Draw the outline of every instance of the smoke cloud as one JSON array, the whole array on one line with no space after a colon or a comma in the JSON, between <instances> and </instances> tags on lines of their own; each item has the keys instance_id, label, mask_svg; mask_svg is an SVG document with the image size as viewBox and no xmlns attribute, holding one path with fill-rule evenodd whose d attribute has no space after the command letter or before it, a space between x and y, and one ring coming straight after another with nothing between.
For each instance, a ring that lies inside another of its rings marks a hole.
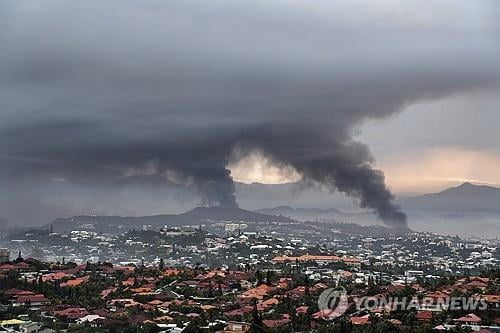
<instances>
[{"instance_id":1,"label":"smoke cloud","mask_svg":"<svg viewBox=\"0 0 500 333\"><path fill-rule=\"evenodd\" d=\"M393 196L385 184L383 172L373 168L374 160L367 146L353 140L353 131L366 120L387 117L416 101L437 99L451 94L480 89L497 89L500 77L500 45L497 40L500 29L500 8L495 1L408 1L403 4L385 0L375 4L347 1L242 1L238 0L105 1L66 2L56 0L22 4L16 1L2 1L0 7L0 181L10 188L1 200L8 202L27 187L16 188L19 181L34 187L52 181L88 186L110 182L125 175L130 170L140 170L153 163L157 174L170 175L180 182L194 186L203 196L207 205L235 207L234 185L227 167L232 152L258 150L277 164L295 168L304 179L319 182L358 199L362 207L372 209L390 226L406 226L406 216L393 202Z\"/></svg>"}]
</instances>

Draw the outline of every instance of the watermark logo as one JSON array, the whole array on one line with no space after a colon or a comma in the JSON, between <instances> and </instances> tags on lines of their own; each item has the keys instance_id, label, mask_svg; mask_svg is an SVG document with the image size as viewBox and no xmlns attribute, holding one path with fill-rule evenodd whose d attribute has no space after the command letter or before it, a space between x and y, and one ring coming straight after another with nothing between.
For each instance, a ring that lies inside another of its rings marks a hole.
<instances>
[{"instance_id":1,"label":"watermark logo","mask_svg":"<svg viewBox=\"0 0 500 333\"><path fill-rule=\"evenodd\" d=\"M361 310L390 312L400 310L406 311L419 310L441 311L445 310L462 311L487 310L487 304L484 299L467 297L420 297L358 297L353 299L356 310L361 311Z\"/></svg>"},{"instance_id":2,"label":"watermark logo","mask_svg":"<svg viewBox=\"0 0 500 333\"><path fill-rule=\"evenodd\" d=\"M433 311L454 310L467 311L486 310L488 307L486 301L480 297L470 298L472 297L424 297L388 297L379 296L351 297L353 303L349 304L349 296L344 288L340 287L336 288L331 288L324 291L320 294L318 301L318 306L321 313L321 317L326 320L332 320L344 315L350 305L357 311L379 312L406 311L413 311L428 310Z\"/></svg>"},{"instance_id":3,"label":"watermark logo","mask_svg":"<svg viewBox=\"0 0 500 333\"><path fill-rule=\"evenodd\" d=\"M349 306L347 291L342 287L336 288L331 288L324 291L320 294L318 301L318 307L322 314L323 319L327 319L332 320L341 316L346 312Z\"/></svg>"}]
</instances>

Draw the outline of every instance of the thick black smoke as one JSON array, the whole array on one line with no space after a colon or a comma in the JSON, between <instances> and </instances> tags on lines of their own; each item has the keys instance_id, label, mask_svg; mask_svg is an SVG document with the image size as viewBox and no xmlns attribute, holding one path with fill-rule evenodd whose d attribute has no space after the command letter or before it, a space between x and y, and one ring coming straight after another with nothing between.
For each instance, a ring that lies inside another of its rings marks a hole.
<instances>
[{"instance_id":1,"label":"thick black smoke","mask_svg":"<svg viewBox=\"0 0 500 333\"><path fill-rule=\"evenodd\" d=\"M393 202L382 172L373 169L373 159L367 147L351 138L353 129L367 119L386 117L419 100L436 98L463 91L498 87L500 65L499 28L499 8L495 2L445 1L409 1L402 5L382 1L370 7L342 1L212 1L192 0L99 2L46 1L21 4L16 1L2 1L0 7L0 181L10 188L1 200L20 204L18 192L50 181L90 185L110 182L132 171L139 174L153 164L155 172L194 186L203 194L207 205L236 206L233 181L226 165L234 149L259 149L277 163L294 167L305 179L319 182L359 199L362 207L374 209L389 226L406 226L406 217Z\"/></svg>"}]
</instances>

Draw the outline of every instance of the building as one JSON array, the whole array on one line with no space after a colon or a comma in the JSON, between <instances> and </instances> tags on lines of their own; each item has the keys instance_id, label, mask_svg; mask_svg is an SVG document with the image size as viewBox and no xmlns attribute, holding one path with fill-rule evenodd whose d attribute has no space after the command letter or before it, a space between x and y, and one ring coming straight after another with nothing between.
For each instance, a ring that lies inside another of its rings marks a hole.
<instances>
[{"instance_id":1,"label":"building","mask_svg":"<svg viewBox=\"0 0 500 333\"><path fill-rule=\"evenodd\" d=\"M272 260L272 264L287 263L301 262L299 263L315 262L319 264L326 264L333 263L342 262L349 266L357 267L361 266L361 262L358 258L352 257L341 257L329 255L311 255L308 254L296 257L282 256L274 257Z\"/></svg>"},{"instance_id":2,"label":"building","mask_svg":"<svg viewBox=\"0 0 500 333\"><path fill-rule=\"evenodd\" d=\"M248 225L244 223L226 223L224 227L226 232L235 233L233 232L244 230L248 227Z\"/></svg>"},{"instance_id":3,"label":"building","mask_svg":"<svg viewBox=\"0 0 500 333\"><path fill-rule=\"evenodd\" d=\"M160 229L160 233L166 236L172 237L177 236L187 236L192 235L196 233L196 230L181 230L180 228L172 227L165 225L164 228Z\"/></svg>"},{"instance_id":4,"label":"building","mask_svg":"<svg viewBox=\"0 0 500 333\"><path fill-rule=\"evenodd\" d=\"M10 252L9 250L4 248L0 248L0 263L6 262L10 260Z\"/></svg>"},{"instance_id":5,"label":"building","mask_svg":"<svg viewBox=\"0 0 500 333\"><path fill-rule=\"evenodd\" d=\"M272 263L276 264L277 263L291 263L298 262L302 263L311 262L315 262L319 264L324 264L336 262L340 262L341 258L336 256L314 255L309 255L307 254L297 257L280 256L272 259Z\"/></svg>"},{"instance_id":6,"label":"building","mask_svg":"<svg viewBox=\"0 0 500 333\"><path fill-rule=\"evenodd\" d=\"M27 306L31 308L35 307L36 308L43 306L51 305L51 301L42 294L35 294L33 295L26 295L20 296L11 301L12 306L16 307L23 306Z\"/></svg>"},{"instance_id":7,"label":"building","mask_svg":"<svg viewBox=\"0 0 500 333\"><path fill-rule=\"evenodd\" d=\"M243 322L237 322L232 321L228 322L223 332L226 333L244 333L249 331L251 327L251 324Z\"/></svg>"},{"instance_id":8,"label":"building","mask_svg":"<svg viewBox=\"0 0 500 333\"><path fill-rule=\"evenodd\" d=\"M0 321L0 332L15 332L32 333L36 333L41 332L42 325L37 322L18 320L20 319L11 319L9 320Z\"/></svg>"},{"instance_id":9,"label":"building","mask_svg":"<svg viewBox=\"0 0 500 333\"><path fill-rule=\"evenodd\" d=\"M410 279L414 279L418 277L422 277L424 276L424 272L423 271L413 270L407 270L409 271L405 271L405 277Z\"/></svg>"},{"instance_id":10,"label":"building","mask_svg":"<svg viewBox=\"0 0 500 333\"><path fill-rule=\"evenodd\" d=\"M361 261L360 259L353 257L344 257L341 259L347 266L354 267L361 267L362 262Z\"/></svg>"}]
</instances>

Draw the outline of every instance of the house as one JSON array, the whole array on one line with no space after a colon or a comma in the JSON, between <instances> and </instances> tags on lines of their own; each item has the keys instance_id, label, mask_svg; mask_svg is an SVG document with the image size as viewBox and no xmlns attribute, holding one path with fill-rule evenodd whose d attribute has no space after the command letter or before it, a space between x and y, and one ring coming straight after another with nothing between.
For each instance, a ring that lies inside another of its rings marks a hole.
<instances>
[{"instance_id":1,"label":"house","mask_svg":"<svg viewBox=\"0 0 500 333\"><path fill-rule=\"evenodd\" d=\"M258 311L264 311L280 303L280 301L276 298L271 298L257 304L257 307Z\"/></svg>"},{"instance_id":2,"label":"house","mask_svg":"<svg viewBox=\"0 0 500 333\"><path fill-rule=\"evenodd\" d=\"M359 258L351 257L344 257L341 259L343 263L344 263L348 266L353 267L361 267L361 260L357 259Z\"/></svg>"},{"instance_id":3,"label":"house","mask_svg":"<svg viewBox=\"0 0 500 333\"><path fill-rule=\"evenodd\" d=\"M464 289L471 291L472 290L478 289L484 291L488 287L488 283L486 283L482 281L475 280L463 285Z\"/></svg>"},{"instance_id":4,"label":"house","mask_svg":"<svg viewBox=\"0 0 500 333\"><path fill-rule=\"evenodd\" d=\"M449 294L445 292L441 291L437 290L439 291L425 293L424 296L425 298L430 299L434 302L432 303L435 304L441 301L449 298Z\"/></svg>"},{"instance_id":5,"label":"house","mask_svg":"<svg viewBox=\"0 0 500 333\"><path fill-rule=\"evenodd\" d=\"M197 286L197 289L201 291L208 291L212 290L213 291L217 291L226 292L230 290L229 286L224 283L218 281L214 281L208 280L209 281L204 281L200 282Z\"/></svg>"},{"instance_id":6,"label":"house","mask_svg":"<svg viewBox=\"0 0 500 333\"><path fill-rule=\"evenodd\" d=\"M173 269L173 268L171 269L167 269L164 271L163 272L163 276L167 277L176 276L180 274L180 271L177 269Z\"/></svg>"},{"instance_id":7,"label":"house","mask_svg":"<svg viewBox=\"0 0 500 333\"><path fill-rule=\"evenodd\" d=\"M117 291L119 289L115 287L110 287L110 288L103 290L100 292L100 296L103 298L106 298L111 294Z\"/></svg>"},{"instance_id":8,"label":"house","mask_svg":"<svg viewBox=\"0 0 500 333\"><path fill-rule=\"evenodd\" d=\"M21 295L12 300L11 302L13 307L20 306L39 307L51 304L51 301L42 294L33 294L29 295Z\"/></svg>"},{"instance_id":9,"label":"house","mask_svg":"<svg viewBox=\"0 0 500 333\"><path fill-rule=\"evenodd\" d=\"M264 327L271 328L281 327L289 325L291 322L290 316L285 314L282 318L273 320L270 319L262 321Z\"/></svg>"},{"instance_id":10,"label":"house","mask_svg":"<svg viewBox=\"0 0 500 333\"><path fill-rule=\"evenodd\" d=\"M76 287L81 285L89 281L90 280L90 276L86 276L78 278L70 280L60 284L61 287Z\"/></svg>"},{"instance_id":11,"label":"house","mask_svg":"<svg viewBox=\"0 0 500 333\"><path fill-rule=\"evenodd\" d=\"M131 299L114 299L110 301L110 305L118 306L127 308L130 307L138 306L142 306L142 303L136 302L135 300Z\"/></svg>"},{"instance_id":12,"label":"house","mask_svg":"<svg viewBox=\"0 0 500 333\"><path fill-rule=\"evenodd\" d=\"M75 320L82 318L88 315L89 315L87 309L83 308L70 307L63 310L55 311L53 313L55 316L62 317Z\"/></svg>"},{"instance_id":13,"label":"house","mask_svg":"<svg viewBox=\"0 0 500 333\"><path fill-rule=\"evenodd\" d=\"M341 271L339 274L339 280L350 280L352 279L354 274L348 271Z\"/></svg>"},{"instance_id":14,"label":"house","mask_svg":"<svg viewBox=\"0 0 500 333\"><path fill-rule=\"evenodd\" d=\"M281 289L288 289L290 286L292 282L292 278L280 278L278 282L278 288Z\"/></svg>"},{"instance_id":15,"label":"house","mask_svg":"<svg viewBox=\"0 0 500 333\"><path fill-rule=\"evenodd\" d=\"M141 287L130 289L130 291L136 294L153 294L153 288L145 286Z\"/></svg>"},{"instance_id":16,"label":"house","mask_svg":"<svg viewBox=\"0 0 500 333\"><path fill-rule=\"evenodd\" d=\"M164 315L164 316L153 318L153 321L157 323L157 324L173 322L174 318L169 316ZM176 325L175 323L174 325Z\"/></svg>"},{"instance_id":17,"label":"house","mask_svg":"<svg viewBox=\"0 0 500 333\"><path fill-rule=\"evenodd\" d=\"M24 271L24 272L32 270L32 269L31 265L25 262L19 262L14 264L16 270L20 271Z\"/></svg>"},{"instance_id":18,"label":"house","mask_svg":"<svg viewBox=\"0 0 500 333\"><path fill-rule=\"evenodd\" d=\"M0 265L0 271L4 271L7 272L12 270L16 270L16 267L14 265L10 264L2 264L4 265Z\"/></svg>"},{"instance_id":19,"label":"house","mask_svg":"<svg viewBox=\"0 0 500 333\"><path fill-rule=\"evenodd\" d=\"M272 292L277 288L273 287L263 284L255 288L250 289L246 291L241 294L236 296L236 303L241 304L247 304L251 303L254 299L259 300L263 300L265 296L269 295Z\"/></svg>"},{"instance_id":20,"label":"house","mask_svg":"<svg viewBox=\"0 0 500 333\"><path fill-rule=\"evenodd\" d=\"M468 278L465 278L461 279L456 282L455 287L460 287L462 290L467 291L471 291L476 289L483 290L483 291L488 287L490 280L489 278L477 277L472 277Z\"/></svg>"},{"instance_id":21,"label":"house","mask_svg":"<svg viewBox=\"0 0 500 333\"><path fill-rule=\"evenodd\" d=\"M208 312L219 308L216 306L211 305L207 304L208 305L201 305L200 307L204 312Z\"/></svg>"},{"instance_id":22,"label":"house","mask_svg":"<svg viewBox=\"0 0 500 333\"><path fill-rule=\"evenodd\" d=\"M366 314L368 315L360 316L354 316L350 318L352 324L355 325L366 325L370 323L370 315Z\"/></svg>"},{"instance_id":23,"label":"house","mask_svg":"<svg viewBox=\"0 0 500 333\"><path fill-rule=\"evenodd\" d=\"M338 316L334 314L331 310L319 310L319 311L312 314L313 319L318 320L330 320L333 318L338 317Z\"/></svg>"},{"instance_id":24,"label":"house","mask_svg":"<svg viewBox=\"0 0 500 333\"><path fill-rule=\"evenodd\" d=\"M37 322L27 321L15 319L0 321L0 332L15 332L32 333L36 333L40 332L42 325Z\"/></svg>"},{"instance_id":25,"label":"house","mask_svg":"<svg viewBox=\"0 0 500 333\"><path fill-rule=\"evenodd\" d=\"M433 317L433 313L430 311L418 311L416 315L417 320L420 322L429 322L431 321Z\"/></svg>"},{"instance_id":26,"label":"house","mask_svg":"<svg viewBox=\"0 0 500 333\"><path fill-rule=\"evenodd\" d=\"M239 322L231 321L226 324L226 326L222 332L225 333L245 333L249 331L251 327L251 324L243 322Z\"/></svg>"},{"instance_id":27,"label":"house","mask_svg":"<svg viewBox=\"0 0 500 333\"><path fill-rule=\"evenodd\" d=\"M455 319L455 323L456 322L467 325L477 325L481 323L482 319L478 316L474 314L471 313L457 319Z\"/></svg>"},{"instance_id":28,"label":"house","mask_svg":"<svg viewBox=\"0 0 500 333\"><path fill-rule=\"evenodd\" d=\"M323 290L328 288L329 287L325 284L320 282L314 285L312 289L315 291L318 291Z\"/></svg>"},{"instance_id":29,"label":"house","mask_svg":"<svg viewBox=\"0 0 500 333\"><path fill-rule=\"evenodd\" d=\"M287 292L287 296L288 295L293 298L299 298L303 296L308 292L308 288L304 286L299 286Z\"/></svg>"},{"instance_id":30,"label":"house","mask_svg":"<svg viewBox=\"0 0 500 333\"><path fill-rule=\"evenodd\" d=\"M19 271L27 271L31 270L31 265L27 264L29 263L21 262L17 262L19 263L10 264L6 264L0 265L0 271L2 271L7 272L12 270Z\"/></svg>"},{"instance_id":31,"label":"house","mask_svg":"<svg viewBox=\"0 0 500 333\"><path fill-rule=\"evenodd\" d=\"M99 322L106 319L107 318L94 314L91 314L87 315L78 319L77 319L76 323L79 324L81 324L90 323L95 325L96 322Z\"/></svg>"},{"instance_id":32,"label":"house","mask_svg":"<svg viewBox=\"0 0 500 333\"><path fill-rule=\"evenodd\" d=\"M7 298L16 298L20 296L32 295L36 294L35 293L31 291L23 290L15 288L13 288L6 290L4 293Z\"/></svg>"},{"instance_id":33,"label":"house","mask_svg":"<svg viewBox=\"0 0 500 333\"><path fill-rule=\"evenodd\" d=\"M448 329L443 325L439 325L433 328L435 329L433 330L438 331L447 331Z\"/></svg>"},{"instance_id":34,"label":"house","mask_svg":"<svg viewBox=\"0 0 500 333\"><path fill-rule=\"evenodd\" d=\"M42 277L42 281L44 282L48 282L61 280L65 278L69 278L72 277L68 274L64 272L60 271L61 272L56 272L48 274L43 275Z\"/></svg>"},{"instance_id":35,"label":"house","mask_svg":"<svg viewBox=\"0 0 500 333\"><path fill-rule=\"evenodd\" d=\"M315 255L311 255L307 254L297 257L279 256L272 259L272 264L286 263L290 263L299 262L303 263L308 262L315 262L319 264L325 264L337 262L341 262L343 260L337 256Z\"/></svg>"},{"instance_id":36,"label":"house","mask_svg":"<svg viewBox=\"0 0 500 333\"><path fill-rule=\"evenodd\" d=\"M225 312L224 315L224 316L229 317L241 317L248 314L252 313L252 312L254 308L251 306L244 306L244 307L237 309Z\"/></svg>"},{"instance_id":37,"label":"house","mask_svg":"<svg viewBox=\"0 0 500 333\"><path fill-rule=\"evenodd\" d=\"M478 298L484 300L488 306L488 307L493 308L500 308L500 295L488 294L484 295L482 295Z\"/></svg>"}]
</instances>

